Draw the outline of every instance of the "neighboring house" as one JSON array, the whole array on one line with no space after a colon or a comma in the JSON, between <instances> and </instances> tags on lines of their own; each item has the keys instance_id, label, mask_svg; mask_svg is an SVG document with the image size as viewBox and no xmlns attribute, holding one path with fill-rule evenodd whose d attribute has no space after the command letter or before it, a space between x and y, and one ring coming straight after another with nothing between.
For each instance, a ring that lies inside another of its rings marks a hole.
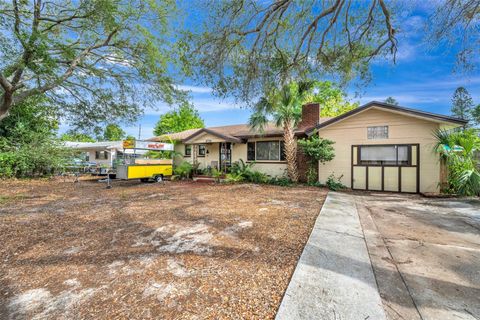
<instances>
[{"instance_id":1,"label":"neighboring house","mask_svg":"<svg viewBox=\"0 0 480 320\"><path fill-rule=\"evenodd\" d=\"M440 159L433 149L436 142L432 132L440 128L453 128L465 125L465 120L377 102L372 102L334 118L321 118L319 104L308 104L303 107L301 122L296 130L296 137L301 138L314 134L317 129L320 137L335 141L335 159L325 164L319 164L319 181L324 184L332 173L345 185L354 189L419 193L438 192L440 181ZM255 162L254 169L272 175L284 175L286 168L286 162L283 155L283 144L282 129L269 124L263 133L251 130L248 125L237 125L188 130L178 133L156 137L149 140L156 141L177 140L175 151L181 154L184 160L191 162L197 161L201 168L216 167L223 169L230 166L234 161L241 159L247 162ZM299 171L304 175L307 164L306 158L299 154Z\"/></svg>"},{"instance_id":2,"label":"neighboring house","mask_svg":"<svg viewBox=\"0 0 480 320\"><path fill-rule=\"evenodd\" d=\"M113 141L91 142L70 142L65 142L65 146L85 153L86 157L86 161L100 165L104 165L111 166L116 156L116 152L123 150L122 141Z\"/></svg>"},{"instance_id":3,"label":"neighboring house","mask_svg":"<svg viewBox=\"0 0 480 320\"><path fill-rule=\"evenodd\" d=\"M89 162L94 163L98 165L111 167L113 164L113 162L116 158L124 153L130 153L134 152L130 149L124 150L123 147L123 141L112 141L90 142L69 142L65 142L65 146L85 153L85 160ZM146 152L142 150L137 150L136 153L141 154Z\"/></svg>"}]
</instances>

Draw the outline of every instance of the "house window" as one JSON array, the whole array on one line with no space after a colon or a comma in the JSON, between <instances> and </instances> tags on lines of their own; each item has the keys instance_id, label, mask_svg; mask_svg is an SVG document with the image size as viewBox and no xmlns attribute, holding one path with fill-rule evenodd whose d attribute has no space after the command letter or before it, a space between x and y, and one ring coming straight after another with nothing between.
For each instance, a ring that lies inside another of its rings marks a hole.
<instances>
[{"instance_id":1,"label":"house window","mask_svg":"<svg viewBox=\"0 0 480 320\"><path fill-rule=\"evenodd\" d=\"M285 145L284 141L281 141L280 144L280 159L281 161L285 161L286 160L285 151Z\"/></svg>"},{"instance_id":2,"label":"house window","mask_svg":"<svg viewBox=\"0 0 480 320\"><path fill-rule=\"evenodd\" d=\"M253 161L257 160L262 161L285 161L284 150L284 145L283 141L274 140L276 141L269 141L247 142L247 161Z\"/></svg>"},{"instance_id":3,"label":"house window","mask_svg":"<svg viewBox=\"0 0 480 320\"><path fill-rule=\"evenodd\" d=\"M247 145L247 161L255 161L255 142L248 142Z\"/></svg>"},{"instance_id":4,"label":"house window","mask_svg":"<svg viewBox=\"0 0 480 320\"><path fill-rule=\"evenodd\" d=\"M373 126L371 127L367 127L367 138L371 140L376 139L388 139L388 126Z\"/></svg>"},{"instance_id":5,"label":"house window","mask_svg":"<svg viewBox=\"0 0 480 320\"><path fill-rule=\"evenodd\" d=\"M280 160L280 142L278 141L262 141L256 143L256 160Z\"/></svg>"},{"instance_id":6,"label":"house window","mask_svg":"<svg viewBox=\"0 0 480 320\"><path fill-rule=\"evenodd\" d=\"M185 145L185 150L184 155L185 157L189 157L191 156L192 146L190 145Z\"/></svg>"},{"instance_id":7,"label":"house window","mask_svg":"<svg viewBox=\"0 0 480 320\"><path fill-rule=\"evenodd\" d=\"M205 157L206 150L205 145L198 145L198 156L201 157Z\"/></svg>"},{"instance_id":8,"label":"house window","mask_svg":"<svg viewBox=\"0 0 480 320\"><path fill-rule=\"evenodd\" d=\"M96 151L95 154L95 159L98 160L108 160L108 153L105 151Z\"/></svg>"},{"instance_id":9,"label":"house window","mask_svg":"<svg viewBox=\"0 0 480 320\"><path fill-rule=\"evenodd\" d=\"M406 166L410 165L410 150L408 146L387 145L389 146L361 146L360 148L359 161L360 165L381 165Z\"/></svg>"}]
</instances>

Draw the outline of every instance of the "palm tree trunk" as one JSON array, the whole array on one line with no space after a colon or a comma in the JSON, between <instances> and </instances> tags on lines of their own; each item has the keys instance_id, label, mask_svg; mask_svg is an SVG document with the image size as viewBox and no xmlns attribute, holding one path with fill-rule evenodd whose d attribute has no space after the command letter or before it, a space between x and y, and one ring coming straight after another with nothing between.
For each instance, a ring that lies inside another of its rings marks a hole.
<instances>
[{"instance_id":1,"label":"palm tree trunk","mask_svg":"<svg viewBox=\"0 0 480 320\"><path fill-rule=\"evenodd\" d=\"M284 123L284 135L285 151L285 155L287 163L287 173L292 182L298 182L299 176L298 178L297 163L297 143L294 132L294 129L289 120Z\"/></svg>"}]
</instances>

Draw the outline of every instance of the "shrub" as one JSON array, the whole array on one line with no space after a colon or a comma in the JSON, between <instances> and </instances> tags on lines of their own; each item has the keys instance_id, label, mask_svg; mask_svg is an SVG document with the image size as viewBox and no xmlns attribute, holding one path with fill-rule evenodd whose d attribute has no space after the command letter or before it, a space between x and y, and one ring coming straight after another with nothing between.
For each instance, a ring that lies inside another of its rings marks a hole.
<instances>
[{"instance_id":1,"label":"shrub","mask_svg":"<svg viewBox=\"0 0 480 320\"><path fill-rule=\"evenodd\" d=\"M240 174L236 173L230 173L226 175L226 181L229 183L236 183L244 181L244 177Z\"/></svg>"},{"instance_id":2,"label":"shrub","mask_svg":"<svg viewBox=\"0 0 480 320\"><path fill-rule=\"evenodd\" d=\"M56 115L46 98L40 96L31 98L12 109L9 116L0 121L0 177L16 177L20 178L50 175L62 169L72 155L55 136L58 128L58 124Z\"/></svg>"},{"instance_id":3,"label":"shrub","mask_svg":"<svg viewBox=\"0 0 480 320\"><path fill-rule=\"evenodd\" d=\"M474 129L468 129L461 131L452 131L440 130L434 133L437 139L437 143L435 149L442 157L446 162L448 170L448 186L441 191L458 194L464 196L476 196L480 195L480 173L475 153L480 149L480 139Z\"/></svg>"},{"instance_id":4,"label":"shrub","mask_svg":"<svg viewBox=\"0 0 480 320\"><path fill-rule=\"evenodd\" d=\"M174 169L174 173L179 176L183 179L187 179L190 178L193 168L192 164L186 161L184 161Z\"/></svg>"},{"instance_id":5,"label":"shrub","mask_svg":"<svg viewBox=\"0 0 480 320\"><path fill-rule=\"evenodd\" d=\"M246 179L250 182L259 184L263 184L268 182L270 178L268 175L258 171L254 171L250 172Z\"/></svg>"},{"instance_id":6,"label":"shrub","mask_svg":"<svg viewBox=\"0 0 480 320\"><path fill-rule=\"evenodd\" d=\"M323 163L333 160L334 156L334 150L333 146L334 142L330 140L320 138L318 134L314 133L312 136L307 139L301 139L298 141L298 145L306 156L310 159L309 164L309 168L307 172L307 183L310 185L314 185L318 181L318 177L317 170L318 162Z\"/></svg>"},{"instance_id":7,"label":"shrub","mask_svg":"<svg viewBox=\"0 0 480 320\"><path fill-rule=\"evenodd\" d=\"M341 190L346 188L346 186L341 183L341 179L343 176L342 174L340 177L336 178L333 173L327 178L326 185L330 190L335 191Z\"/></svg>"},{"instance_id":8,"label":"shrub","mask_svg":"<svg viewBox=\"0 0 480 320\"><path fill-rule=\"evenodd\" d=\"M211 176L214 178L215 182L220 182L220 180L223 175L223 173L215 168L212 168L211 171Z\"/></svg>"},{"instance_id":9,"label":"shrub","mask_svg":"<svg viewBox=\"0 0 480 320\"><path fill-rule=\"evenodd\" d=\"M254 162L249 163L245 163L242 159L239 160L234 162L231 167L230 172L236 174L241 175L245 178L252 173L252 168L254 164Z\"/></svg>"},{"instance_id":10,"label":"shrub","mask_svg":"<svg viewBox=\"0 0 480 320\"><path fill-rule=\"evenodd\" d=\"M293 182L287 177L284 176L280 177L274 177L269 180L268 183L269 184L281 186L289 186L293 185Z\"/></svg>"}]
</instances>

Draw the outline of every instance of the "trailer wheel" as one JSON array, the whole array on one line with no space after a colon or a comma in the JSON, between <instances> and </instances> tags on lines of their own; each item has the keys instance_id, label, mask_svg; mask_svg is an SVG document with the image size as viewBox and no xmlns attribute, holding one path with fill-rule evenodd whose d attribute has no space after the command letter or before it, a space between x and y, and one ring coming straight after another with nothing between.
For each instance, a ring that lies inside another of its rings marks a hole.
<instances>
[{"instance_id":1,"label":"trailer wheel","mask_svg":"<svg viewBox=\"0 0 480 320\"><path fill-rule=\"evenodd\" d=\"M159 183L163 182L163 175L158 175L154 177L155 182Z\"/></svg>"}]
</instances>

